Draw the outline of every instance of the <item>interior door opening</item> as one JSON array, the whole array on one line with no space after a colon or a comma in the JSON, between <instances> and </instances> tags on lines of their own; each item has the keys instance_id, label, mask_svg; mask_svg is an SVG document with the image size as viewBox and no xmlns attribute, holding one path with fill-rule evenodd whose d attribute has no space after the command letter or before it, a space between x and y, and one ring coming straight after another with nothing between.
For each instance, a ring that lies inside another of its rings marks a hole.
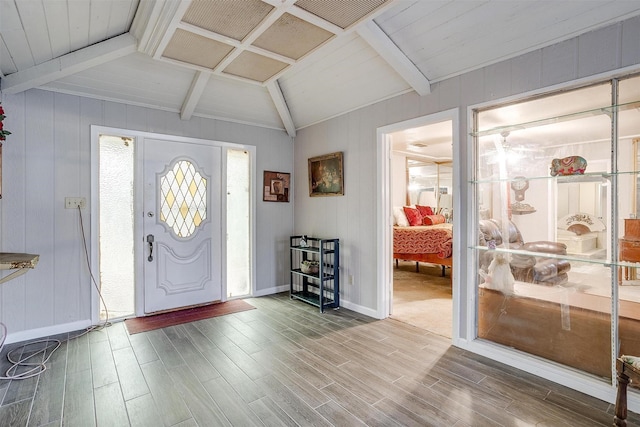
<instances>
[{"instance_id":1,"label":"interior door opening","mask_svg":"<svg viewBox=\"0 0 640 427\"><path fill-rule=\"evenodd\" d=\"M453 121L447 120L434 123L426 118L424 125L416 126L390 133L392 157L391 166L392 211L394 211L394 226L401 226L396 216L398 208L411 207L420 206L432 209L434 221L442 220L445 226L453 221L452 197L453 189L453 165L452 161ZM453 316L453 293L452 268L440 265L408 259L395 259L393 265L390 313L393 318L449 338L452 338Z\"/></svg>"}]
</instances>

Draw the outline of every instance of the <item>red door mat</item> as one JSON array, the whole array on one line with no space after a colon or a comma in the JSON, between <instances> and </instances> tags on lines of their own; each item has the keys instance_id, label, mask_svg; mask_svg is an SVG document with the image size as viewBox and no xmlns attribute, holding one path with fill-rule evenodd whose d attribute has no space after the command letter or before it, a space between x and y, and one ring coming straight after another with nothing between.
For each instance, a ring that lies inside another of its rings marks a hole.
<instances>
[{"instance_id":1,"label":"red door mat","mask_svg":"<svg viewBox=\"0 0 640 427\"><path fill-rule=\"evenodd\" d=\"M249 310L256 308L243 300L234 300L225 302L196 307L154 315L124 320L129 334L133 334L181 324L190 322L224 315Z\"/></svg>"}]
</instances>

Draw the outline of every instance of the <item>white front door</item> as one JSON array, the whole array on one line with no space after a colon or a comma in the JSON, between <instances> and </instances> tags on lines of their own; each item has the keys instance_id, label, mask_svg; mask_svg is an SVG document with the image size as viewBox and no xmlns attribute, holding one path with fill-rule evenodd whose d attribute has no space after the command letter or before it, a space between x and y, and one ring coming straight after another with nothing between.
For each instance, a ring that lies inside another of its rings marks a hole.
<instances>
[{"instance_id":1,"label":"white front door","mask_svg":"<svg viewBox=\"0 0 640 427\"><path fill-rule=\"evenodd\" d=\"M144 248L144 301L145 313L149 313L222 300L221 252L222 248L221 233L221 148L216 146L147 138L144 142L143 174L144 178L143 202L144 210L143 230Z\"/></svg>"}]
</instances>

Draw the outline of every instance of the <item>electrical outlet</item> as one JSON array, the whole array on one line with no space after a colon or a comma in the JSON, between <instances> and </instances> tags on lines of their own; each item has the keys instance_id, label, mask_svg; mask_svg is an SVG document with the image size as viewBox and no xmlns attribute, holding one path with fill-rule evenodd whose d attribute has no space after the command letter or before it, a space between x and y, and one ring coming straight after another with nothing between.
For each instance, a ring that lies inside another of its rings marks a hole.
<instances>
[{"instance_id":1,"label":"electrical outlet","mask_svg":"<svg viewBox=\"0 0 640 427\"><path fill-rule=\"evenodd\" d=\"M348 283L349 285L353 285L354 281L354 277L351 273L349 276L348 274Z\"/></svg>"},{"instance_id":2,"label":"electrical outlet","mask_svg":"<svg viewBox=\"0 0 640 427\"><path fill-rule=\"evenodd\" d=\"M86 205L86 199L83 197L66 197L65 200L65 208L68 209L75 209L79 208L84 209Z\"/></svg>"}]
</instances>

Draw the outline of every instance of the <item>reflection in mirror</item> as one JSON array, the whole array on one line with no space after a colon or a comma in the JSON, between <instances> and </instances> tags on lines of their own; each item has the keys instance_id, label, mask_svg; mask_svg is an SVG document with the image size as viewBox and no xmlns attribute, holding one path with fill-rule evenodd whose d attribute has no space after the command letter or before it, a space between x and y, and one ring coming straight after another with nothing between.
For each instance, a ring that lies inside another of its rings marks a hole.
<instances>
[{"instance_id":1,"label":"reflection in mirror","mask_svg":"<svg viewBox=\"0 0 640 427\"><path fill-rule=\"evenodd\" d=\"M436 162L430 162L414 158L407 158L407 205L419 205L432 207L435 212L443 214L449 223L452 218L452 199L451 195L453 183L452 170L452 162L446 162L442 163Z\"/></svg>"}]
</instances>

